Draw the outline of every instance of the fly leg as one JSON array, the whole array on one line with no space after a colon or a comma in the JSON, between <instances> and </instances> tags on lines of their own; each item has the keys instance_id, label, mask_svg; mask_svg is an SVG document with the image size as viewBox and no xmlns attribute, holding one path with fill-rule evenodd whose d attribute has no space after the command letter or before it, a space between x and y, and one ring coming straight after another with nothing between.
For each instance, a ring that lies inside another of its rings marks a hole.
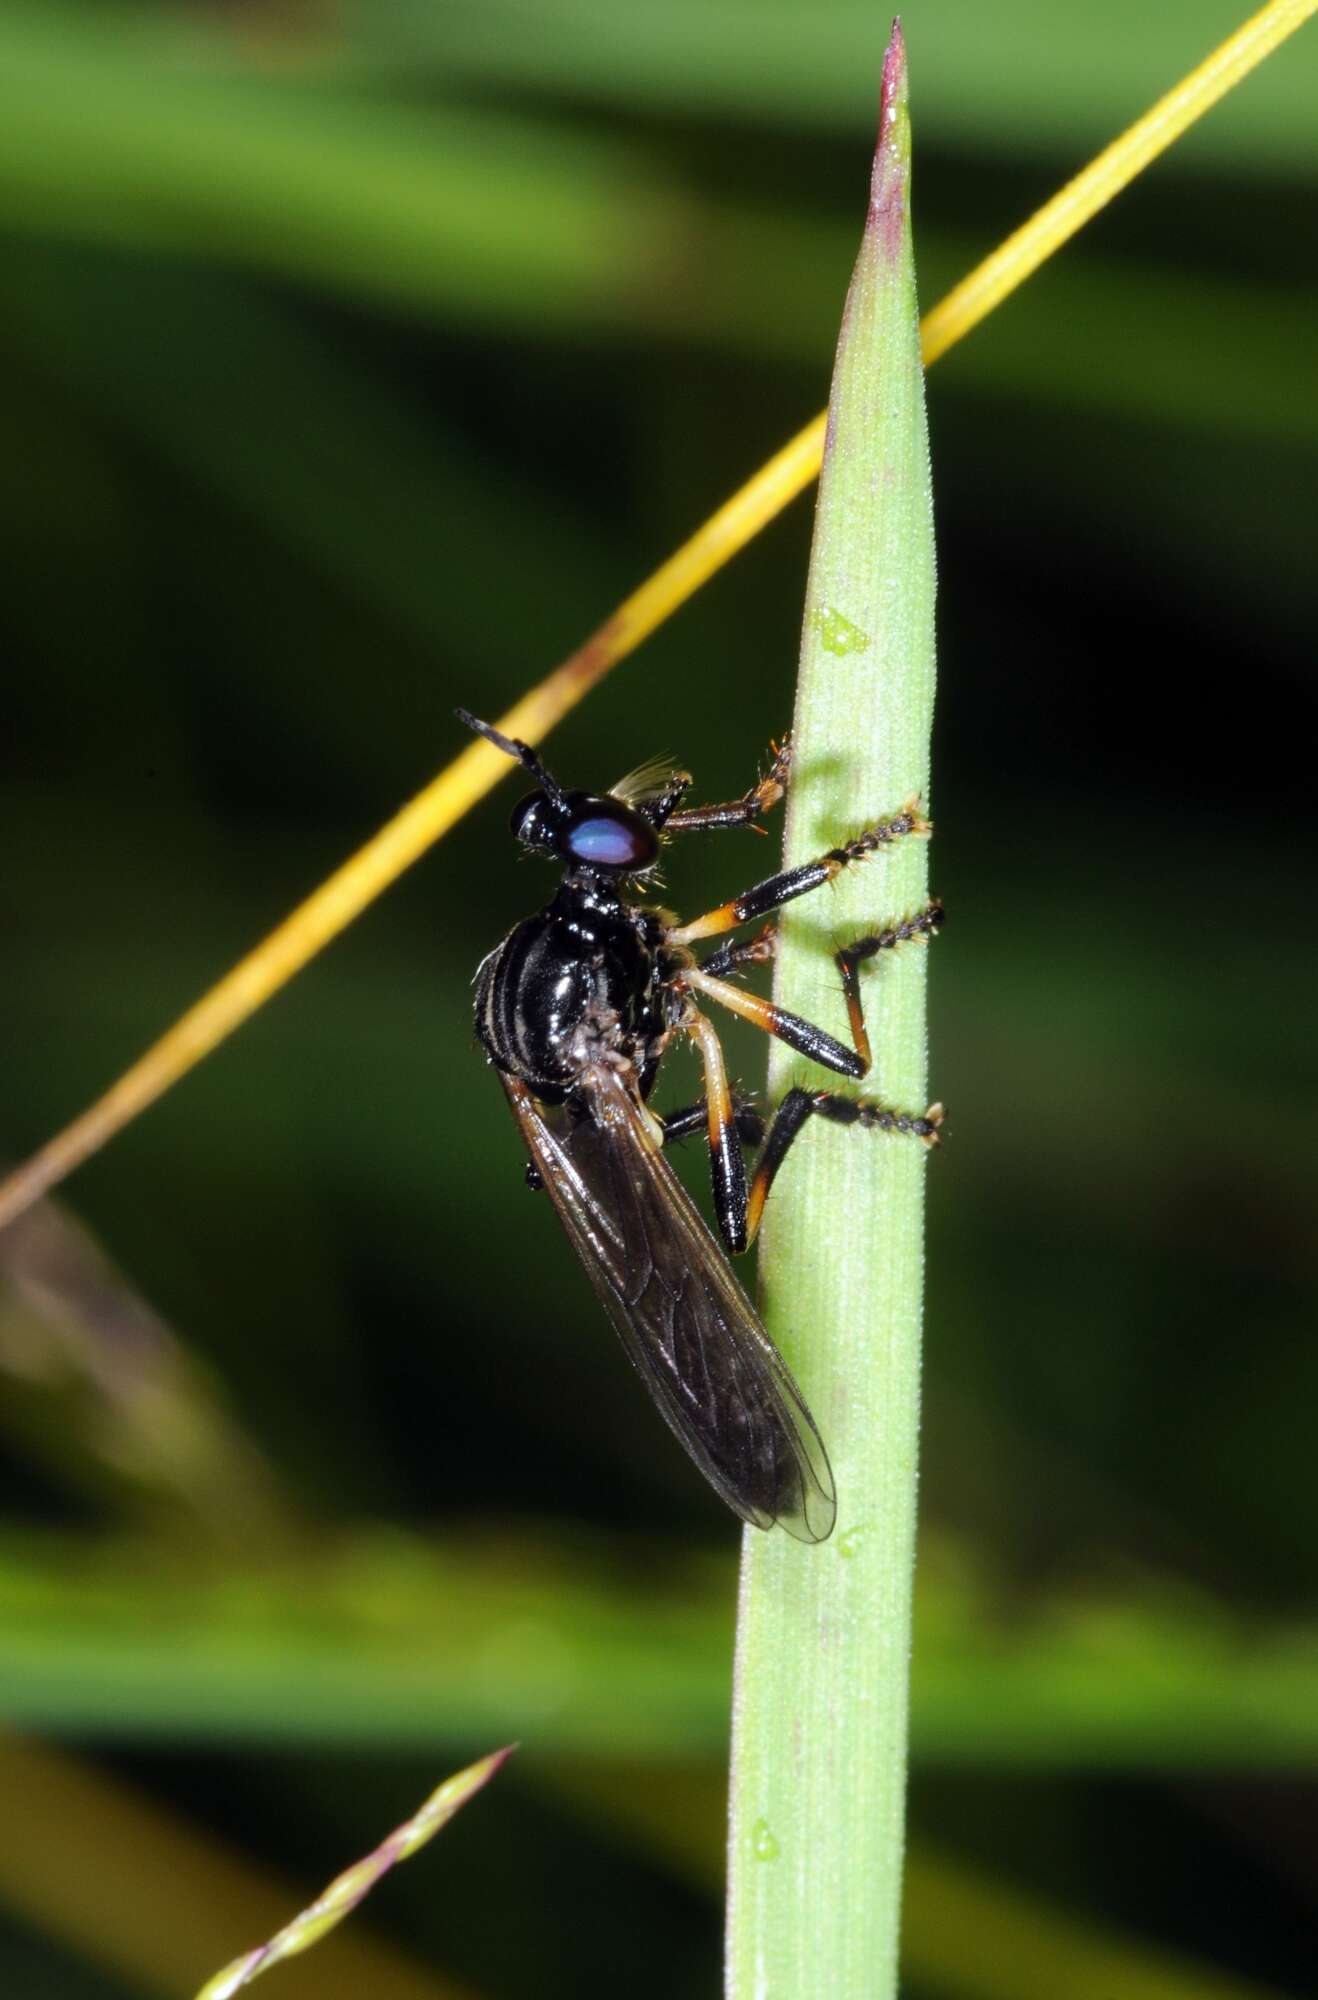
<instances>
[{"instance_id":1,"label":"fly leg","mask_svg":"<svg viewBox=\"0 0 1318 2000\"><path fill-rule=\"evenodd\" d=\"M662 1144L666 1148L706 1129L709 1119L708 1099L703 1096L691 1104L660 1116L663 1132ZM763 1144L766 1134L765 1119L759 1108L734 1087L731 1091L732 1116L737 1136L742 1146L755 1150ZM525 1168L526 1185L534 1192L543 1189L543 1178L529 1160Z\"/></svg>"},{"instance_id":2,"label":"fly leg","mask_svg":"<svg viewBox=\"0 0 1318 2000\"><path fill-rule=\"evenodd\" d=\"M835 958L841 972L854 1046L850 1048L812 1023L765 998L747 992L710 972L710 965L721 971L731 968L740 958L773 953L763 934L743 949L725 946L703 965L684 968L680 976L681 984L717 1002L826 1068L857 1079L867 1074L872 1059L859 985L859 966L880 951L914 939L931 936L944 922L944 907L934 900L912 915L887 923L883 928L840 949Z\"/></svg>"},{"instance_id":3,"label":"fly leg","mask_svg":"<svg viewBox=\"0 0 1318 2000\"><path fill-rule=\"evenodd\" d=\"M712 1022L694 1012L686 1026L699 1045L705 1065L706 1098L664 1120L664 1145L707 1125L715 1214L729 1255L744 1253L757 1234L769 1190L794 1139L811 1116L819 1115L832 1122L916 1137L935 1146L944 1115L942 1104L933 1104L920 1114L827 1090L791 1089L783 1099L765 1135L762 1117L754 1108L736 1100L728 1087L721 1046ZM800 1018L779 1011L778 1034L784 1020L816 1040L813 1049L805 1048L804 1039L793 1044L823 1061L822 1043L844 1060L831 1064L849 1074L859 1074L859 1058ZM752 1181L747 1185L742 1145L756 1146L763 1137L763 1146Z\"/></svg>"},{"instance_id":4,"label":"fly leg","mask_svg":"<svg viewBox=\"0 0 1318 2000\"><path fill-rule=\"evenodd\" d=\"M744 992L719 976L741 962L773 956L777 936L771 925L745 945L725 944L700 966L685 969L681 983L724 1005L800 1053L842 1075L859 1079L868 1073L873 1061L859 981L859 967L878 953L933 934L945 920L942 904L932 901L914 914L893 921L839 949L835 958L841 974L854 1047L849 1048L811 1022L759 996ZM831 1091L790 1090L774 1115L747 1195L744 1238L735 1247L744 1248L755 1238L770 1187L794 1139L811 1116L819 1115L834 1123L914 1136L935 1145L944 1110L938 1103L919 1113Z\"/></svg>"},{"instance_id":5,"label":"fly leg","mask_svg":"<svg viewBox=\"0 0 1318 2000\"><path fill-rule=\"evenodd\" d=\"M769 1187L795 1135L811 1115L913 1134L933 1144L943 1115L940 1105L920 1114L827 1092L794 1091L784 1101L770 1127L752 1188L748 1189L721 1046L711 1022L693 1009L684 1025L700 1045L705 1067L707 1112L715 1211L729 1253L743 1252L756 1233ZM806 1019L729 983L722 975L745 963L774 957L777 933L771 924L744 944L725 943L701 965L685 965L673 983L720 1003L826 1068L857 1080L868 1072L872 1058L859 987L859 966L880 951L909 940L930 936L944 921L943 905L933 900L912 915L891 922L837 952L854 1046L850 1048ZM932 831L915 798L896 813L876 822L853 840L812 861L781 872L688 924L668 930L665 941L679 947L726 933L813 890L881 847Z\"/></svg>"},{"instance_id":6,"label":"fly leg","mask_svg":"<svg viewBox=\"0 0 1318 2000\"><path fill-rule=\"evenodd\" d=\"M935 898L921 910L906 918L889 920L878 930L839 949L834 956L841 974L853 1044L865 1063L861 1074L867 1073L873 1060L865 1019L859 980L859 966L883 950L893 949L914 938L929 938L945 922L945 910Z\"/></svg>"},{"instance_id":7,"label":"fly leg","mask_svg":"<svg viewBox=\"0 0 1318 2000\"><path fill-rule=\"evenodd\" d=\"M732 1091L728 1081L721 1043L712 1022L692 1006L682 1025L698 1045L704 1069L705 1101L715 1219L730 1255L738 1254L747 1247L748 1188L745 1163Z\"/></svg>"},{"instance_id":8,"label":"fly leg","mask_svg":"<svg viewBox=\"0 0 1318 2000\"><path fill-rule=\"evenodd\" d=\"M705 1096L694 1104L667 1115L663 1121L665 1146L708 1125L712 1184L716 1218L729 1254L738 1254L747 1247L747 1188L743 1148L755 1149L764 1142L766 1127L760 1110L728 1085L721 1044L711 1021L692 1010L685 1026L699 1045L705 1072ZM760 962L773 956L777 933L769 925L758 937L743 944L725 946L710 958L729 970L742 961Z\"/></svg>"},{"instance_id":9,"label":"fly leg","mask_svg":"<svg viewBox=\"0 0 1318 2000\"><path fill-rule=\"evenodd\" d=\"M798 1087L787 1091L774 1116L749 1189L747 1212L747 1242L753 1241L762 1220L764 1205L775 1178L792 1143L814 1114L844 1126L860 1125L865 1128L917 1137L928 1147L936 1146L945 1111L937 1102L918 1115L888 1107L871 1100L851 1098L830 1090L812 1091Z\"/></svg>"},{"instance_id":10,"label":"fly leg","mask_svg":"<svg viewBox=\"0 0 1318 2000\"><path fill-rule=\"evenodd\" d=\"M918 800L912 799L897 813L875 822L855 839L814 860L783 871L753 886L747 891L686 924L675 927L667 933L668 941L680 946L730 931L758 916L762 916L834 879L841 871L881 848L908 836L929 834L932 825L920 811Z\"/></svg>"},{"instance_id":11,"label":"fly leg","mask_svg":"<svg viewBox=\"0 0 1318 2000\"><path fill-rule=\"evenodd\" d=\"M761 814L767 812L781 800L786 790L791 761L791 741L785 740L782 745L772 745L773 761L768 772L737 801L678 809L691 781L685 774L678 774L669 789L648 807L647 814L656 826L671 832L753 825Z\"/></svg>"},{"instance_id":12,"label":"fly leg","mask_svg":"<svg viewBox=\"0 0 1318 2000\"><path fill-rule=\"evenodd\" d=\"M776 924L771 923L766 925L751 939L739 943L730 941L719 947L700 962L699 970L707 976L721 977L743 964L772 962L777 955L778 931Z\"/></svg>"},{"instance_id":13,"label":"fly leg","mask_svg":"<svg viewBox=\"0 0 1318 2000\"><path fill-rule=\"evenodd\" d=\"M706 1128L708 1117L708 1101L703 1097L693 1103L662 1116L664 1148ZM763 1142L766 1130L765 1122L760 1110L734 1088L731 1094L733 1115L738 1135L743 1145L755 1149Z\"/></svg>"}]
</instances>

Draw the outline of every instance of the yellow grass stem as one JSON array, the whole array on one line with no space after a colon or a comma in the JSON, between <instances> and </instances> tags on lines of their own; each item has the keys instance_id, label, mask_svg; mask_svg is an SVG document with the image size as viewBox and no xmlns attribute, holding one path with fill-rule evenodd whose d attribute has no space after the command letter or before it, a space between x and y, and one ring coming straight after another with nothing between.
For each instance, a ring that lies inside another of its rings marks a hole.
<instances>
[{"instance_id":1,"label":"yellow grass stem","mask_svg":"<svg viewBox=\"0 0 1318 2000\"><path fill-rule=\"evenodd\" d=\"M1318 0L1270 0L1081 171L933 308L921 324L923 353L926 368L982 320L1229 91L1318 10Z\"/></svg>"},{"instance_id":2,"label":"yellow grass stem","mask_svg":"<svg viewBox=\"0 0 1318 2000\"><path fill-rule=\"evenodd\" d=\"M511 767L490 745L473 743L187 1012L97 1100L0 1185L0 1227L13 1220L149 1106L255 1012L464 815ZM921 326L925 367L948 351L1145 168L1318 9L1318 0L1271 0L1106 149L932 309ZM538 743L616 663L629 654L818 476L826 421L821 412L732 496L562 664L497 721L501 731Z\"/></svg>"}]
</instances>

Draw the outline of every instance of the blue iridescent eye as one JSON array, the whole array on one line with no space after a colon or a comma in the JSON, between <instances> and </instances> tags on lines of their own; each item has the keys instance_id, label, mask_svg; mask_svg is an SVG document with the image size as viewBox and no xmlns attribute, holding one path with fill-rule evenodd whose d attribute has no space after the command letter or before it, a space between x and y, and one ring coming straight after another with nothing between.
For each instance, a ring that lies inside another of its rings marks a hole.
<instances>
[{"instance_id":1,"label":"blue iridescent eye","mask_svg":"<svg viewBox=\"0 0 1318 2000\"><path fill-rule=\"evenodd\" d=\"M659 844L657 834L647 821L623 808L613 811L599 809L583 811L566 830L562 844L570 858L591 866L614 869L637 870L650 866L658 856Z\"/></svg>"}]
</instances>

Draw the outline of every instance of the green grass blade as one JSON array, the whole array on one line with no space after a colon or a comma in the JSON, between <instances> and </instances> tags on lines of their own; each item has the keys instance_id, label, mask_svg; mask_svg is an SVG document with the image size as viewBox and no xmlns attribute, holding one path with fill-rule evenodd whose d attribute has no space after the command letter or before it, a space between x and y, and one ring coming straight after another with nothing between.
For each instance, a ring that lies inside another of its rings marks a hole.
<instances>
[{"instance_id":1,"label":"green grass blade","mask_svg":"<svg viewBox=\"0 0 1318 2000\"><path fill-rule=\"evenodd\" d=\"M896 1973L906 1755L925 1152L913 1143L822 1128L804 1137L771 1207L762 1268L768 1326L798 1372L831 1452L840 1500L834 1539L814 1549L750 1532L744 1550L734 1715L727 1990L733 1996L807 1992L870 2000L892 1991ZM933 684L934 569L930 485L908 204L910 144L903 45L895 28L887 59L869 220L846 307L836 366L808 589L795 729L798 762L787 836L789 862L830 847L864 821L927 791ZM834 1028L840 1009L831 943L926 900L924 843L909 840L784 921L777 998ZM868 975L877 1086L888 1103L925 1106L924 953L912 948ZM801 1067L774 1054L772 1096Z\"/></svg>"}]
</instances>

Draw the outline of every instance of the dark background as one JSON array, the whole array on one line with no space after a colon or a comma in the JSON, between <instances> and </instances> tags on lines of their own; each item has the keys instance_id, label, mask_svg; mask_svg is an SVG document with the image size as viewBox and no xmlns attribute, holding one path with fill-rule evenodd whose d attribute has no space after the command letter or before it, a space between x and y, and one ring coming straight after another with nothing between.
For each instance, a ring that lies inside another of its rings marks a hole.
<instances>
[{"instance_id":1,"label":"dark background","mask_svg":"<svg viewBox=\"0 0 1318 2000\"><path fill-rule=\"evenodd\" d=\"M1186 1957L1184 1995L1312 1992L1318 1670L1314 1319L1313 30L1282 52L929 377L941 585L934 884L951 911L932 986L932 1076L953 1115L933 1170L907 1992L1120 1995L1128 1972L996 1948L938 1894L932 1856L989 1899ZM885 18L849 5L453 7L449 5L6 8L0 18L0 409L3 1147L19 1159L64 1123L462 744L454 702L494 716L567 652L822 400L865 191ZM444 1994L716 1993L724 1715L735 1535L641 1398L546 1209L522 1190L517 1137L469 1035L469 979L481 956L546 887L506 839L506 785L225 1048L77 1175L60 1196L142 1304L81 1278L77 1239L0 1239L0 1366L7 1368L0 1688L16 1721L67 1739L106 1797L135 1786L178 1826L177 1891L218 1898L182 1827L216 1832L282 1892L319 1884L405 1815L446 1770L515 1735L525 1747L484 1800L383 1892L371 1918ZM910 6L917 258L926 305L1235 23L1227 5L999 7ZM708 797L737 793L788 716L811 521L801 501L570 717L551 744L567 781L604 785L658 749L677 753ZM52 1887L43 1910L0 1861L0 1984L28 2000L185 1990L162 1941L171 1928L193 1986L253 1936L247 1906L218 1910L218 1956L143 1861L138 1960L114 1943L33 1774L6 1797ZM671 901L691 908L756 871L759 843L734 834L673 857ZM326 1945L308 1993L363 1991Z\"/></svg>"}]
</instances>

